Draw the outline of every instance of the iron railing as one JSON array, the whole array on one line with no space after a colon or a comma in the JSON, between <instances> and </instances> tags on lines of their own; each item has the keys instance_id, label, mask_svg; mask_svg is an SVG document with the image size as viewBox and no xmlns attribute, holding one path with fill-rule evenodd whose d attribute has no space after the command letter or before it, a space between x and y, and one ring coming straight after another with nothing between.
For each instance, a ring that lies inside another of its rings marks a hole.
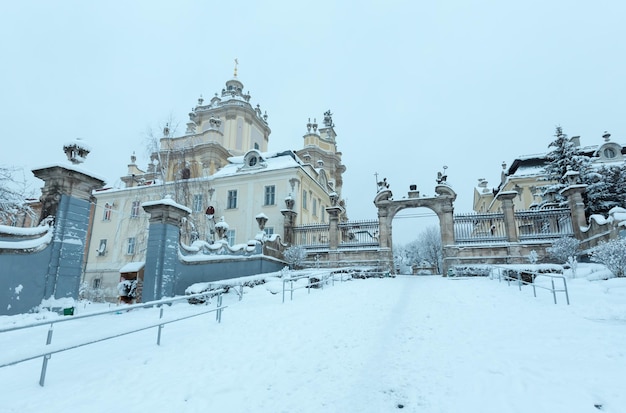
<instances>
[{"instance_id":1,"label":"iron railing","mask_svg":"<svg viewBox=\"0 0 626 413\"><path fill-rule=\"evenodd\" d=\"M518 231L518 236L520 241L534 239L557 238L568 236L573 236L573 230L570 210L566 208L559 208L557 209L515 211L514 214Z\"/></svg>"},{"instance_id":2,"label":"iron railing","mask_svg":"<svg viewBox=\"0 0 626 413\"><path fill-rule=\"evenodd\" d=\"M504 215L501 213L470 213L466 214L458 214L454 215L454 233L456 243L469 243L492 242L505 242L507 239L504 223Z\"/></svg>"},{"instance_id":3,"label":"iron railing","mask_svg":"<svg viewBox=\"0 0 626 413\"><path fill-rule=\"evenodd\" d=\"M28 351L23 354L5 359L0 359L0 368L39 358L43 358L39 382L40 386L44 386L48 363L52 355L58 353L119 337L157 327L157 339L156 344L160 345L162 330L164 325L209 313L216 312L216 322L221 322L222 310L228 306L222 306L222 295L226 290L216 290L208 292L165 299L139 304L128 305L109 310L100 311L81 315L37 322L24 325L0 328L0 333L2 334L18 330L31 329L45 325L49 325L45 346L32 351ZM107 333L88 339L84 339L68 344L52 345L52 338L55 324L74 321L85 318L90 318L134 309L160 306L159 320L128 330L118 331L114 333ZM210 296L217 296L216 303L216 308L169 319L163 319L164 305L195 298L206 298Z\"/></svg>"}]
</instances>

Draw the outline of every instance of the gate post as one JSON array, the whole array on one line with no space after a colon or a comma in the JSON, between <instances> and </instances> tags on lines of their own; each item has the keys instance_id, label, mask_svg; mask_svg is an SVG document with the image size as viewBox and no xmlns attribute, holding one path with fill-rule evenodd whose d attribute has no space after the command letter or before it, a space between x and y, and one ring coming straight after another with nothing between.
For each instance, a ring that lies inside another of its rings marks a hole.
<instances>
[{"instance_id":1,"label":"gate post","mask_svg":"<svg viewBox=\"0 0 626 413\"><path fill-rule=\"evenodd\" d=\"M519 194L515 191L504 191L506 192L501 192L497 195L497 199L501 200L504 217L504 224L508 242L519 242L518 233L515 221L513 199Z\"/></svg>"},{"instance_id":2,"label":"gate post","mask_svg":"<svg viewBox=\"0 0 626 413\"><path fill-rule=\"evenodd\" d=\"M174 284L178 259L178 247L180 232L180 220L191 213L190 209L174 202L171 198L156 201L147 202L141 205L145 211L150 214L148 241L145 263L144 282L142 294L142 301L144 302L156 300L173 295Z\"/></svg>"}]
</instances>

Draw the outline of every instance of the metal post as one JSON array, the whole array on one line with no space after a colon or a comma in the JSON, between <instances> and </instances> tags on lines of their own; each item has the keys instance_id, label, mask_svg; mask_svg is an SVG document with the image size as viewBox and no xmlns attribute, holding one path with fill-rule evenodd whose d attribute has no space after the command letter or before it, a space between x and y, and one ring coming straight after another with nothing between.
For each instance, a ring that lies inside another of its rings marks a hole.
<instances>
[{"instance_id":1,"label":"metal post","mask_svg":"<svg viewBox=\"0 0 626 413\"><path fill-rule=\"evenodd\" d=\"M282 303L284 303L285 299L285 284L286 280L283 278L282 282L283 286L282 293Z\"/></svg>"},{"instance_id":2,"label":"metal post","mask_svg":"<svg viewBox=\"0 0 626 413\"><path fill-rule=\"evenodd\" d=\"M222 303L222 293L219 293L218 296L217 302L216 321L218 321L218 323L221 323Z\"/></svg>"},{"instance_id":3,"label":"metal post","mask_svg":"<svg viewBox=\"0 0 626 413\"><path fill-rule=\"evenodd\" d=\"M165 325L161 324L158 326L157 345L160 345L161 337L161 333L164 326ZM165 309L161 306L160 310L159 319L162 319L164 310Z\"/></svg>"},{"instance_id":4,"label":"metal post","mask_svg":"<svg viewBox=\"0 0 626 413\"><path fill-rule=\"evenodd\" d=\"M290 299L292 302L293 298L293 280L290 280Z\"/></svg>"},{"instance_id":5,"label":"metal post","mask_svg":"<svg viewBox=\"0 0 626 413\"><path fill-rule=\"evenodd\" d=\"M521 292L522 287L521 278L521 273L519 272L517 272L518 286L518 287Z\"/></svg>"},{"instance_id":6,"label":"metal post","mask_svg":"<svg viewBox=\"0 0 626 413\"><path fill-rule=\"evenodd\" d=\"M567 280L563 277L564 288L566 297L567 304L570 305L569 297L568 292L566 281Z\"/></svg>"},{"instance_id":7,"label":"metal post","mask_svg":"<svg viewBox=\"0 0 626 413\"><path fill-rule=\"evenodd\" d=\"M536 290L535 283L536 277L536 273L533 273L532 276L532 280L533 292L535 299L536 297Z\"/></svg>"},{"instance_id":8,"label":"metal post","mask_svg":"<svg viewBox=\"0 0 626 413\"><path fill-rule=\"evenodd\" d=\"M244 290L243 284L240 284L240 288L239 301L241 301L243 296L243 288Z\"/></svg>"},{"instance_id":9,"label":"metal post","mask_svg":"<svg viewBox=\"0 0 626 413\"><path fill-rule=\"evenodd\" d=\"M553 293L554 303L557 304L556 291L555 292L554 278L551 277L552 293Z\"/></svg>"},{"instance_id":10,"label":"metal post","mask_svg":"<svg viewBox=\"0 0 626 413\"><path fill-rule=\"evenodd\" d=\"M39 384L42 388L44 386L47 367L48 360L51 358L51 354L46 354L43 358L42 368L40 376ZM51 343L53 331L53 323L51 323L48 332L47 336L46 345L48 345Z\"/></svg>"}]
</instances>

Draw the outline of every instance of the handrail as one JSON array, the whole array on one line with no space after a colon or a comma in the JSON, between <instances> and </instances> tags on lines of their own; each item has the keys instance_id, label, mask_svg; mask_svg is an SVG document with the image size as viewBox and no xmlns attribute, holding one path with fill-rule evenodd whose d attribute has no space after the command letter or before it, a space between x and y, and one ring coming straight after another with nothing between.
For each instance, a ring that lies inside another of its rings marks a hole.
<instances>
[{"instance_id":1,"label":"handrail","mask_svg":"<svg viewBox=\"0 0 626 413\"><path fill-rule=\"evenodd\" d=\"M330 273L326 273L321 276L319 272L311 273L293 277L284 277L282 281L283 286L282 293L282 302L285 303L285 292L290 290L290 300L293 301L293 291L300 289L307 288L310 295L311 288L316 285L321 285L323 290L324 284L327 284L330 278L332 280L332 284L334 287L335 277L336 275L340 275L340 281L343 282L351 278L350 274L343 272L338 273L331 271ZM308 279L309 282L305 285L298 287L294 286L294 282L302 279ZM319 281L311 282L311 278L319 279ZM348 275L350 278L344 279L344 275ZM285 286L288 281L290 284L288 288Z\"/></svg>"},{"instance_id":2,"label":"handrail","mask_svg":"<svg viewBox=\"0 0 626 413\"><path fill-rule=\"evenodd\" d=\"M545 273L541 273L536 271L522 270L516 270L510 267L496 266L492 266L498 270L497 274L500 282L504 278L509 286L511 281L517 281L520 292L522 284L527 285L532 285L534 297L537 297L536 288L544 289L552 292L554 304L557 304L557 299L556 292L564 292L565 294L567 305L570 305L569 295L567 285L566 278L564 275ZM551 279L551 288L539 285L536 285L535 281L537 277L547 277ZM515 271L518 277L513 277L506 275L502 276L502 270L508 270ZM563 289L556 289L554 281L555 278L563 280ZM531 275L531 282L528 282L522 279L521 272L523 272ZM493 275L489 277L493 280Z\"/></svg>"},{"instance_id":3,"label":"handrail","mask_svg":"<svg viewBox=\"0 0 626 413\"><path fill-rule=\"evenodd\" d=\"M110 339L119 337L157 327L158 331L156 344L160 345L162 329L164 325L213 312L216 312L216 321L221 324L221 315L223 310L229 306L222 306L222 296L225 290L220 289L212 291L183 296L162 299L145 303L129 305L124 307L126 311L137 308L160 307L159 320L133 329L114 333L104 334L100 336L70 344L58 345L51 345L54 324L119 312L120 308L95 312L71 317L48 320L6 328L0 328L0 333L4 333L24 329L37 327L49 324L48 332L45 346L33 352L5 361L0 360L0 368L42 357L43 359L39 383L43 388L45 381L48 361L52 355L58 353L85 346ZM204 297L217 295L216 308L189 315L167 319L163 319L164 305L193 298Z\"/></svg>"}]
</instances>

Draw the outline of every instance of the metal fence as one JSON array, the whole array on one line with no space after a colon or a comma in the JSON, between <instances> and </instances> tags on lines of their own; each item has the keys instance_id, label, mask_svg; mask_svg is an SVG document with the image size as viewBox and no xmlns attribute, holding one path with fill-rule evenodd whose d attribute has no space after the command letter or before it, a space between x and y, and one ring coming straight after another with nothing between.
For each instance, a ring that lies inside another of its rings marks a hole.
<instances>
[{"instance_id":1,"label":"metal fence","mask_svg":"<svg viewBox=\"0 0 626 413\"><path fill-rule=\"evenodd\" d=\"M294 227L294 235L295 243L306 248L315 248L329 245L329 224L310 224Z\"/></svg>"},{"instance_id":2,"label":"metal fence","mask_svg":"<svg viewBox=\"0 0 626 413\"><path fill-rule=\"evenodd\" d=\"M378 220L363 220L361 221L351 221L339 223L339 248L357 248L379 246L379 225ZM329 224L308 224L294 227L294 239L297 244L307 249L328 248L329 244L330 230Z\"/></svg>"},{"instance_id":3,"label":"metal fence","mask_svg":"<svg viewBox=\"0 0 626 413\"><path fill-rule=\"evenodd\" d=\"M565 208L554 209L519 211L514 211L516 226L518 230L518 236L520 240L554 238L558 238L566 236L573 236L573 232L570 209Z\"/></svg>"},{"instance_id":4,"label":"metal fence","mask_svg":"<svg viewBox=\"0 0 626 413\"><path fill-rule=\"evenodd\" d=\"M456 243L504 242L507 238L504 223L504 215L501 213L469 213L454 215L454 233Z\"/></svg>"},{"instance_id":5,"label":"metal fence","mask_svg":"<svg viewBox=\"0 0 626 413\"><path fill-rule=\"evenodd\" d=\"M518 239L522 241L550 239L573 235L570 209L564 208L554 209L538 210L515 211L514 216ZM454 215L454 229L456 244L490 242L505 242L507 238L503 213L470 213Z\"/></svg>"},{"instance_id":6,"label":"metal fence","mask_svg":"<svg viewBox=\"0 0 626 413\"><path fill-rule=\"evenodd\" d=\"M341 235L339 245L340 248L347 247L354 247L375 246L379 246L379 224L378 220L363 220L361 221L351 221L340 223L339 228Z\"/></svg>"}]
</instances>

